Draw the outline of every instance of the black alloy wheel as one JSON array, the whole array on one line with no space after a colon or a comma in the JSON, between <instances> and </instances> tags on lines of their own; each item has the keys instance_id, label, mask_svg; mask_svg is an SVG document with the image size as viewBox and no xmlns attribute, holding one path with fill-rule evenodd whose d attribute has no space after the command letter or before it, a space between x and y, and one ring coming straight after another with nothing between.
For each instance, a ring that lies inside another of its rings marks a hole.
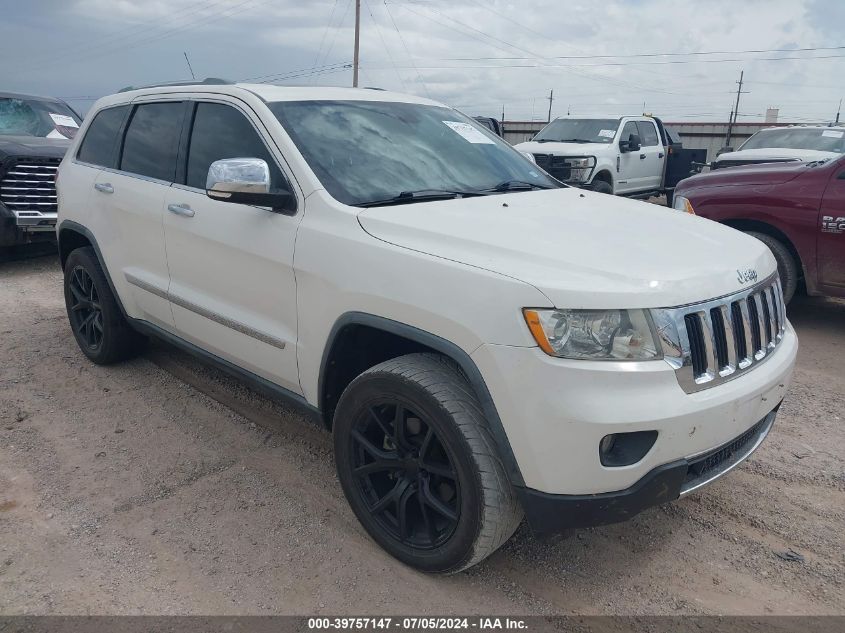
<instances>
[{"instance_id":1,"label":"black alloy wheel","mask_svg":"<svg viewBox=\"0 0 845 633\"><path fill-rule=\"evenodd\" d=\"M385 531L398 541L416 549L431 549L443 544L453 534L460 516L460 488L456 471L448 454L432 425L403 403L394 399L370 406L361 418L357 420L349 437L354 475L361 494L367 503L368 509Z\"/></svg>"},{"instance_id":2,"label":"black alloy wheel","mask_svg":"<svg viewBox=\"0 0 845 633\"><path fill-rule=\"evenodd\" d=\"M363 527L378 544L397 559L423 572L456 573L486 558L511 536L521 520L522 512L474 390L452 360L432 353L414 353L381 362L358 375L343 391L333 417L335 463L342 490Z\"/></svg>"},{"instance_id":3,"label":"black alloy wheel","mask_svg":"<svg viewBox=\"0 0 845 633\"><path fill-rule=\"evenodd\" d=\"M96 287L89 273L81 266L76 266L70 273L69 287L72 296L69 308L71 319L71 324L79 340L85 343L91 351L95 351L102 345L104 330L103 313Z\"/></svg>"}]
</instances>

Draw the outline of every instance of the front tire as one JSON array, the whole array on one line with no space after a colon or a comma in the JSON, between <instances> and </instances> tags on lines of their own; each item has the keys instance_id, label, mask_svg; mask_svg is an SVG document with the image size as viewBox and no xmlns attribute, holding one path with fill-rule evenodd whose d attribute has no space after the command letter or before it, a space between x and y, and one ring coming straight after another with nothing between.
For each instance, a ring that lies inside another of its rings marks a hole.
<instances>
[{"instance_id":1,"label":"front tire","mask_svg":"<svg viewBox=\"0 0 845 633\"><path fill-rule=\"evenodd\" d=\"M66 261L64 269L64 293L67 312L73 334L82 352L94 363L103 365L110 364L129 358L139 351L145 339L131 328L123 316L93 249L88 246L72 251Z\"/></svg>"},{"instance_id":2,"label":"front tire","mask_svg":"<svg viewBox=\"0 0 845 633\"><path fill-rule=\"evenodd\" d=\"M785 244L776 238L764 233L748 231L747 234L761 241L769 247L776 260L784 297L785 303L789 303L793 297L797 289L799 274L799 265L789 249Z\"/></svg>"},{"instance_id":3,"label":"front tire","mask_svg":"<svg viewBox=\"0 0 845 633\"><path fill-rule=\"evenodd\" d=\"M609 182L602 180L595 180L592 185L592 190L598 193L613 195L613 186Z\"/></svg>"},{"instance_id":4,"label":"front tire","mask_svg":"<svg viewBox=\"0 0 845 633\"><path fill-rule=\"evenodd\" d=\"M334 418L333 435L337 471L345 495L361 524L378 544L402 562L425 572L456 573L480 562L508 540L521 521L522 513L477 398L469 384L452 361L433 354L412 354L383 362L355 378L342 394Z\"/></svg>"}]
</instances>

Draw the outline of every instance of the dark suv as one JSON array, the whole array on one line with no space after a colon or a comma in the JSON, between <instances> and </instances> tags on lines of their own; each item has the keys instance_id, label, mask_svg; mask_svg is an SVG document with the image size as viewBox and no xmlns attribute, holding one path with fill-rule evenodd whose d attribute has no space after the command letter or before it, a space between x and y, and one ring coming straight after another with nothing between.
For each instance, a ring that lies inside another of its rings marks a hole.
<instances>
[{"instance_id":1,"label":"dark suv","mask_svg":"<svg viewBox=\"0 0 845 633\"><path fill-rule=\"evenodd\" d=\"M55 240L56 207L55 175L57 168L81 122L81 117L62 101L57 99L0 92L0 248L37 241Z\"/></svg>"}]
</instances>

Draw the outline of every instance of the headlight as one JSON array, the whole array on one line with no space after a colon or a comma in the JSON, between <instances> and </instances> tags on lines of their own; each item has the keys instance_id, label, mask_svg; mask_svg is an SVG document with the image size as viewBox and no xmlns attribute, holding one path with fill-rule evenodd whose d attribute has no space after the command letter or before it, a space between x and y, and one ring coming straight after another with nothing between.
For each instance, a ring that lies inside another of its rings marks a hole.
<instances>
[{"instance_id":1,"label":"headlight","mask_svg":"<svg viewBox=\"0 0 845 633\"><path fill-rule=\"evenodd\" d=\"M536 164L536 160L533 154L529 152L524 151L520 151L521 154L525 157L531 162L535 164Z\"/></svg>"},{"instance_id":2,"label":"headlight","mask_svg":"<svg viewBox=\"0 0 845 633\"><path fill-rule=\"evenodd\" d=\"M695 212L691 203L689 199L683 196L676 195L674 196L673 207L674 209L690 214L695 215Z\"/></svg>"},{"instance_id":3,"label":"headlight","mask_svg":"<svg viewBox=\"0 0 845 633\"><path fill-rule=\"evenodd\" d=\"M589 180L591 172L596 163L596 157L580 157L578 158L566 158L564 161L566 165L570 168L570 181L582 182Z\"/></svg>"},{"instance_id":4,"label":"headlight","mask_svg":"<svg viewBox=\"0 0 845 633\"><path fill-rule=\"evenodd\" d=\"M542 310L524 309L524 316L529 329L540 348L549 355L563 358L591 360L649 360L662 358L654 339L648 316L643 310L570 310L548 309Z\"/></svg>"}]
</instances>

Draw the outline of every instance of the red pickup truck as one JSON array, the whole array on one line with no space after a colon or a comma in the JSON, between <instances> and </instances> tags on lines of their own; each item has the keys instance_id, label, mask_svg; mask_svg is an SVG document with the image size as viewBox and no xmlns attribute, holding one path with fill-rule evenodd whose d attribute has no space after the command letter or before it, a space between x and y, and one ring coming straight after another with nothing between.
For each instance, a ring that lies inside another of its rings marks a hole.
<instances>
[{"instance_id":1,"label":"red pickup truck","mask_svg":"<svg viewBox=\"0 0 845 633\"><path fill-rule=\"evenodd\" d=\"M808 294L845 297L845 156L838 158L802 163L778 163L729 168L693 176L680 182L675 191L673 207L725 224L754 236L768 245L776 258L786 301L790 300L802 278ZM718 259L718 248L714 248L713 256Z\"/></svg>"}]
</instances>

